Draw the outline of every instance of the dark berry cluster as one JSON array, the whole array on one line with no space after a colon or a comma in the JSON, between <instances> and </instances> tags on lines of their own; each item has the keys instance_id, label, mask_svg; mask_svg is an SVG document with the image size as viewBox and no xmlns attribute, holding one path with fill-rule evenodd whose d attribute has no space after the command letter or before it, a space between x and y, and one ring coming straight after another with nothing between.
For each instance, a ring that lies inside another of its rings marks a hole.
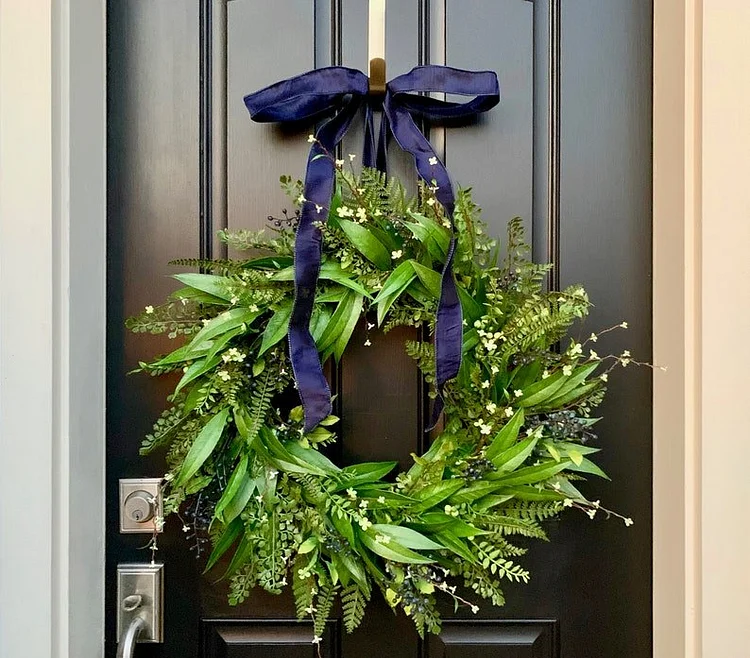
<instances>
[{"instance_id":1,"label":"dark berry cluster","mask_svg":"<svg viewBox=\"0 0 750 658\"><path fill-rule=\"evenodd\" d=\"M575 439L583 443L596 439L596 434L590 430L589 420L578 417L574 411L570 410L564 410L553 413L528 417L525 424L532 429L541 426L545 428L545 434L555 439L568 440Z\"/></svg>"},{"instance_id":2,"label":"dark berry cluster","mask_svg":"<svg viewBox=\"0 0 750 658\"><path fill-rule=\"evenodd\" d=\"M289 216L288 212L285 208L282 212L283 217L276 217L270 214L267 218L268 222L272 224L276 228L295 229L298 225L301 213L300 209L296 209L293 216Z\"/></svg>"},{"instance_id":3,"label":"dark berry cluster","mask_svg":"<svg viewBox=\"0 0 750 658\"><path fill-rule=\"evenodd\" d=\"M475 456L465 460L461 472L462 476L468 480L473 481L480 480L489 472L497 470L494 464L489 460L480 456Z\"/></svg>"}]
</instances>

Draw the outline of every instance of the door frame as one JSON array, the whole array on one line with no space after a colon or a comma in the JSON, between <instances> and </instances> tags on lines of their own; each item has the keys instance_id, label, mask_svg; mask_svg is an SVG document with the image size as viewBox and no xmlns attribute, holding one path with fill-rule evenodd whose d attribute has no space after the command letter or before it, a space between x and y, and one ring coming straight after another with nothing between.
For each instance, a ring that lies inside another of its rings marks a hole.
<instances>
[{"instance_id":1,"label":"door frame","mask_svg":"<svg viewBox=\"0 0 750 658\"><path fill-rule=\"evenodd\" d=\"M11 657L94 658L103 655L104 583L104 458L106 150L105 105L106 101L105 0L0 0L0 427L0 452L3 462L0 504L0 655ZM654 131L653 328L655 361L670 368L654 375L654 657L659 658L741 656L750 639L745 555L749 532L738 523L750 490L742 459L723 460L709 452L714 434L739 455L745 439L734 427L732 414L744 404L741 373L724 373L721 364L738 362L749 352L736 338L750 330L750 313L735 299L734 288L749 275L744 245L750 242L750 189L740 175L749 166L750 130L740 114L750 97L738 82L748 78L741 54L750 25L750 6L743 0L703 5L703 0L654 0ZM13 280L23 272L23 287Z\"/></svg>"}]
</instances>

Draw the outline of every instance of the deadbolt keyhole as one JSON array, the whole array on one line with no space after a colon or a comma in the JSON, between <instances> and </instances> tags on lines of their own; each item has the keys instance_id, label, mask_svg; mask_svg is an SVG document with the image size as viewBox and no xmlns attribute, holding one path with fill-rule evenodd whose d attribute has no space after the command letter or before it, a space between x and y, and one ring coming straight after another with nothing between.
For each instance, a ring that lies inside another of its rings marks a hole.
<instances>
[{"instance_id":1,"label":"deadbolt keyhole","mask_svg":"<svg viewBox=\"0 0 750 658\"><path fill-rule=\"evenodd\" d=\"M145 523L149 521L154 517L155 511L155 501L151 494L143 490L139 490L131 493L125 500L124 505L125 516L136 523Z\"/></svg>"}]
</instances>

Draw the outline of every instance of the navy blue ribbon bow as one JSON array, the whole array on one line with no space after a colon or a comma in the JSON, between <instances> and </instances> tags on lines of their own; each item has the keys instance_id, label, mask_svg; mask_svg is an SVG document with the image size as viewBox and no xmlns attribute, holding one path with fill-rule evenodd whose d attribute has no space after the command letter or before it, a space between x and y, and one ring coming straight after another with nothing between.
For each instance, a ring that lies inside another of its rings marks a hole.
<instances>
[{"instance_id":1,"label":"navy blue ribbon bow","mask_svg":"<svg viewBox=\"0 0 750 658\"><path fill-rule=\"evenodd\" d=\"M413 155L419 177L434 187L436 196L453 224L455 197L448 171L416 124L415 118L450 119L472 116L490 109L499 102L499 84L495 73L490 71L473 72L444 66L420 66L388 82L382 103L384 115L376 148L368 77L360 71L343 67L321 68L274 84L245 97L244 101L254 122L296 122L333 116L318 128L307 162L302 209L295 242L295 296L289 327L290 358L304 411L305 431L309 431L331 413L331 394L309 326L321 262L322 236L315 222L327 219L335 182L335 164L330 157L317 157L332 153L347 131L361 107L365 106L365 142L363 165L385 170L387 139L390 132L402 149ZM435 336L437 398L433 412L433 425L443 409L442 393L445 383L457 375L460 367L462 347L462 311L452 270L456 241L453 232L442 273ZM473 97L464 103L439 100L423 94L437 92Z\"/></svg>"}]
</instances>

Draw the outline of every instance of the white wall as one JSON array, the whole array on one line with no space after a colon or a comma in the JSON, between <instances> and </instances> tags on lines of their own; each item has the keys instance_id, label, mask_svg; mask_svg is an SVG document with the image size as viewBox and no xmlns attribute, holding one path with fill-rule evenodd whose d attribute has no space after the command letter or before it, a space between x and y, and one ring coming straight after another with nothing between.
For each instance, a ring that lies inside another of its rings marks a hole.
<instances>
[{"instance_id":1,"label":"white wall","mask_svg":"<svg viewBox=\"0 0 750 658\"><path fill-rule=\"evenodd\" d=\"M0 0L0 657L5 658L93 658L102 654L103 620L104 327L105 199L105 101L104 0Z\"/></svg>"}]
</instances>

